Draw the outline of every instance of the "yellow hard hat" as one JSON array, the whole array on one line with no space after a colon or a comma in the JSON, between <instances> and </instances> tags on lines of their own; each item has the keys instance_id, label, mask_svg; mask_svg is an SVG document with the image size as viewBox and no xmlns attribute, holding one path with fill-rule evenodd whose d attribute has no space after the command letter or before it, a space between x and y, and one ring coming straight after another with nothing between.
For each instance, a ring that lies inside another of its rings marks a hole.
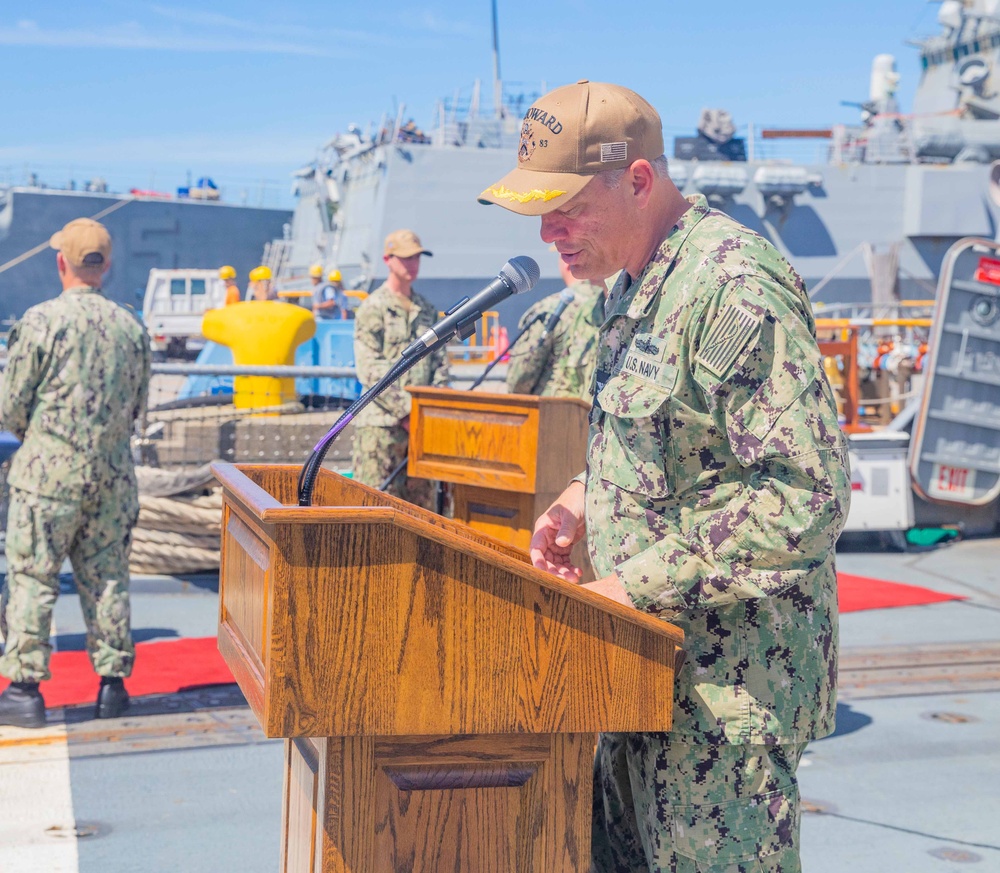
<instances>
[{"instance_id":1,"label":"yellow hard hat","mask_svg":"<svg viewBox=\"0 0 1000 873\"><path fill-rule=\"evenodd\" d=\"M321 264L315 264L310 267L309 272L309 276L316 278L320 278L323 272L323 268Z\"/></svg>"},{"instance_id":2,"label":"yellow hard hat","mask_svg":"<svg viewBox=\"0 0 1000 873\"><path fill-rule=\"evenodd\" d=\"M230 265L224 265L219 270L219 278L224 279L222 280L236 278L237 273L234 267Z\"/></svg>"},{"instance_id":3,"label":"yellow hard hat","mask_svg":"<svg viewBox=\"0 0 1000 873\"><path fill-rule=\"evenodd\" d=\"M272 276L271 269L265 265L260 265L249 272L249 279L252 281L271 280Z\"/></svg>"},{"instance_id":4,"label":"yellow hard hat","mask_svg":"<svg viewBox=\"0 0 1000 873\"><path fill-rule=\"evenodd\" d=\"M342 276L340 270L335 269L330 271L326 279L331 282L342 282Z\"/></svg>"}]
</instances>

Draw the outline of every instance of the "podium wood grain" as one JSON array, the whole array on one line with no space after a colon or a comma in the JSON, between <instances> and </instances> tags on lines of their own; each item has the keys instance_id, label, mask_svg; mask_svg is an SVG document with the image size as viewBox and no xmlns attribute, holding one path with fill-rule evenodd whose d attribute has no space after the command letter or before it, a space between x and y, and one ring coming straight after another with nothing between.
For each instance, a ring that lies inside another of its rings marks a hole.
<instances>
[{"instance_id":1,"label":"podium wood grain","mask_svg":"<svg viewBox=\"0 0 1000 873\"><path fill-rule=\"evenodd\" d=\"M215 465L225 489L219 644L266 735L287 737L282 871L307 871L585 871L589 856L592 751L596 731L666 730L670 724L674 659L681 631L531 568L523 551L324 470L316 483L316 507L294 506L298 467Z\"/></svg>"}]
</instances>

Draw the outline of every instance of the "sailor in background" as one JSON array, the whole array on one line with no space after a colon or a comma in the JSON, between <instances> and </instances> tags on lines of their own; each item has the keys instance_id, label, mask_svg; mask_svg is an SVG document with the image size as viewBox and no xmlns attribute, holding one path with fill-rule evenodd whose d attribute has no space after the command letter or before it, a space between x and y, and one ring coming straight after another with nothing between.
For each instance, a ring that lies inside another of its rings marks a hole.
<instances>
[{"instance_id":1,"label":"sailor in background","mask_svg":"<svg viewBox=\"0 0 1000 873\"><path fill-rule=\"evenodd\" d=\"M548 295L530 307L519 320L519 330L526 331L510 351L506 382L508 392L550 397L575 397L591 402L591 389L596 363L598 333L604 320L605 284L575 278L564 261L559 258L559 272L566 286L563 292Z\"/></svg>"},{"instance_id":2,"label":"sailor in background","mask_svg":"<svg viewBox=\"0 0 1000 873\"><path fill-rule=\"evenodd\" d=\"M355 314L354 347L357 376L364 389L372 387L400 357L403 350L437 323L437 308L414 290L413 284L418 275L421 255L431 256L413 231L402 229L389 234L385 241L383 259L389 270L388 279L361 303ZM450 376L446 349L439 349L421 360L359 413L356 419L353 452L353 476L358 481L377 488L406 457L408 449L411 397L405 389L408 385L447 386ZM427 509L435 509L435 484L425 479L409 479L404 472L388 487L388 492Z\"/></svg>"},{"instance_id":3,"label":"sailor in background","mask_svg":"<svg viewBox=\"0 0 1000 873\"><path fill-rule=\"evenodd\" d=\"M225 288L224 305L230 305L242 301L242 295L236 281L237 272L233 266L229 265L223 265L219 271L219 277L225 282Z\"/></svg>"},{"instance_id":4,"label":"sailor in background","mask_svg":"<svg viewBox=\"0 0 1000 873\"><path fill-rule=\"evenodd\" d=\"M641 96L620 86L582 81L540 97L524 115L517 168L482 193L479 200L540 218L542 241L555 244L576 277L595 279L623 270L610 294L599 340L587 467L537 522L530 549L534 564L569 581L580 580L569 551L585 535L597 579L586 588L673 623L685 632L685 660L675 675L673 723L669 732L600 735L595 762L592 856L594 873L675 873L800 872L797 766L807 743L834 730L838 628L835 545L846 518L851 493L847 451L832 391L822 371L809 301L803 282L772 244L709 206L702 195L685 199L669 177L659 114Z\"/></svg>"},{"instance_id":5,"label":"sailor in background","mask_svg":"<svg viewBox=\"0 0 1000 873\"><path fill-rule=\"evenodd\" d=\"M63 294L30 308L10 332L8 361L0 404L3 426L23 442L10 463L10 495L6 547L7 575L0 608L0 628L5 638L0 673L13 682L0 696L0 724L37 727L45 725L45 705L38 683L49 678L51 614L59 591L59 569L68 555L87 627L86 648L95 671L101 678L96 717L113 718L125 711L129 699L122 680L132 672L135 654L130 627L128 550L140 507L129 439L147 400L151 356L147 332L131 313L105 298L99 289L110 264L111 240L104 226L89 219L76 219L51 238Z\"/></svg>"},{"instance_id":6,"label":"sailor in background","mask_svg":"<svg viewBox=\"0 0 1000 873\"><path fill-rule=\"evenodd\" d=\"M322 266L315 264L311 271L314 287L312 309L314 316L318 319L345 319L349 318L347 299L343 286L341 273L337 268L328 272L326 284L320 285L322 278ZM319 274L314 274L315 269L319 269Z\"/></svg>"}]
</instances>

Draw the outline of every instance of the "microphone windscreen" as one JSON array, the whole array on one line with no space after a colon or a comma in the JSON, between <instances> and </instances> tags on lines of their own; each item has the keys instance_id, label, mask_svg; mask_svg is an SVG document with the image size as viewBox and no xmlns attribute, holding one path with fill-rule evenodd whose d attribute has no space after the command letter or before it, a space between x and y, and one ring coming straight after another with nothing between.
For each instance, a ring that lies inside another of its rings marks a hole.
<instances>
[{"instance_id":1,"label":"microphone windscreen","mask_svg":"<svg viewBox=\"0 0 1000 873\"><path fill-rule=\"evenodd\" d=\"M517 256L506 262L500 271L500 276L506 280L513 288L513 293L518 294L532 289L540 277L540 270L535 260L527 256Z\"/></svg>"}]
</instances>

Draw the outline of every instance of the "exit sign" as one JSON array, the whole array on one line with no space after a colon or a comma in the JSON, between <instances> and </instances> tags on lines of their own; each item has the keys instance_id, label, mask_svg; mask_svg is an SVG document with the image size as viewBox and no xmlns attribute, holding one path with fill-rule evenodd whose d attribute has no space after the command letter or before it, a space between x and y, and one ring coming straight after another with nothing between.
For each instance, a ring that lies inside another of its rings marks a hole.
<instances>
[{"instance_id":1,"label":"exit sign","mask_svg":"<svg viewBox=\"0 0 1000 873\"><path fill-rule=\"evenodd\" d=\"M958 467L940 464L933 464L932 475L929 485L928 496L939 499L963 501L971 501L975 495L975 470L971 468Z\"/></svg>"}]
</instances>

